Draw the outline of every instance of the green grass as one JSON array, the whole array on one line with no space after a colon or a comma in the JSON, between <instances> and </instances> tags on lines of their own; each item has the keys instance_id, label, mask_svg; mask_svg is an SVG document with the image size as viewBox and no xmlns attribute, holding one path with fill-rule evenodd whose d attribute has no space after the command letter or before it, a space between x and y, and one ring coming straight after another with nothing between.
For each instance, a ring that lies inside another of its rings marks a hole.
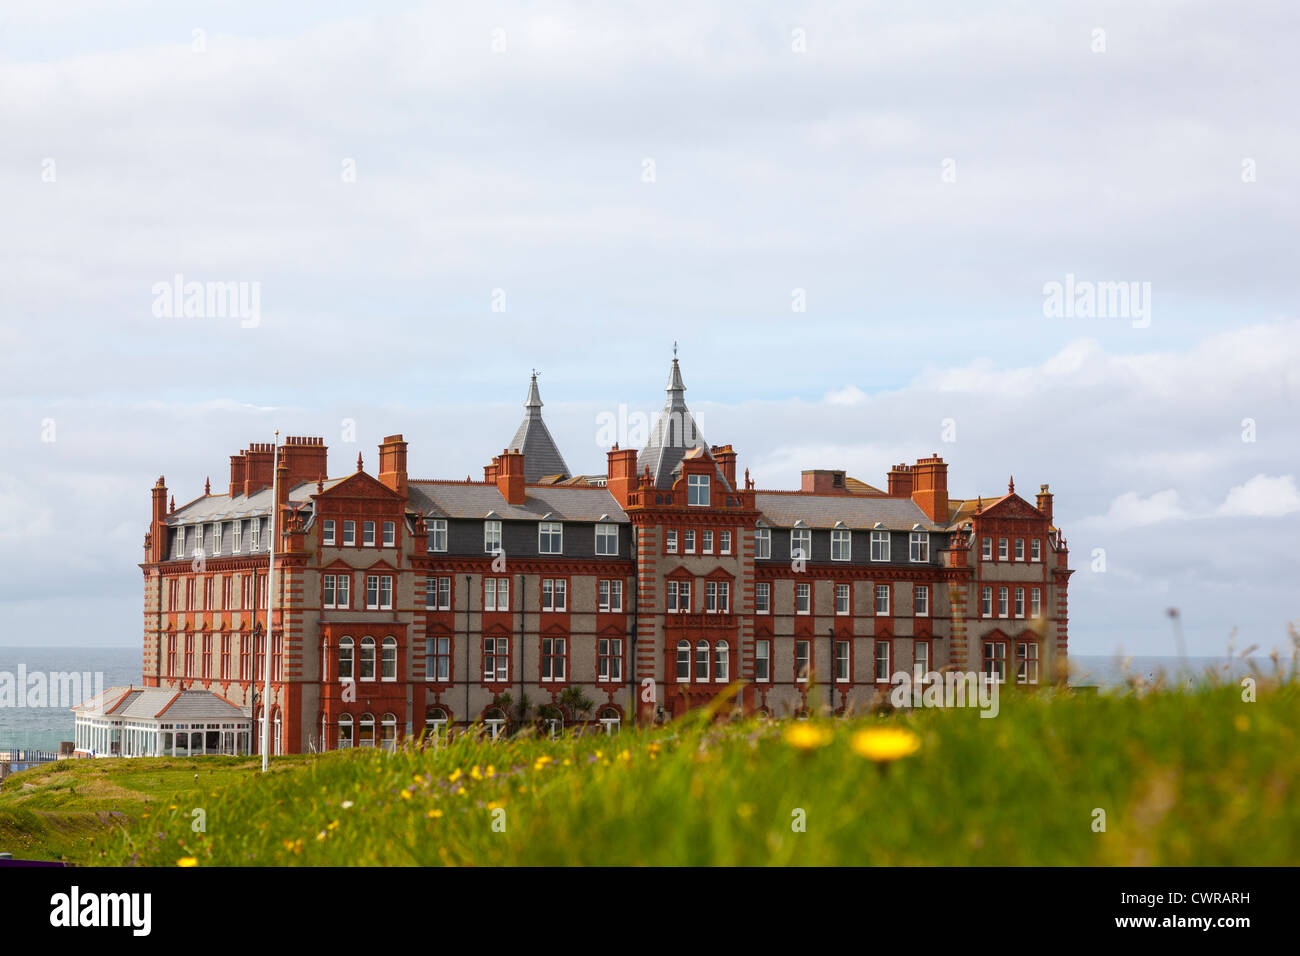
<instances>
[{"instance_id":1,"label":"green grass","mask_svg":"<svg viewBox=\"0 0 1300 956\"><path fill-rule=\"evenodd\" d=\"M0 849L19 859L88 863L101 860L107 846L121 846L123 827L146 820L174 804L193 804L200 794L212 794L233 782L246 780L261 762L247 758L216 758L193 759L69 760L45 765L12 775L0 785ZM276 768L288 770L298 758L281 758Z\"/></svg>"},{"instance_id":2,"label":"green grass","mask_svg":"<svg viewBox=\"0 0 1300 956\"><path fill-rule=\"evenodd\" d=\"M924 711L833 722L827 745L804 751L786 741L787 722L708 724L705 718L676 721L670 728L554 741L524 737L493 743L464 737L440 748L391 754L357 751L273 761L277 772L264 776L231 762L222 769L238 780L190 791L112 835L103 862L171 866L191 856L201 865L730 865L986 864L999 865L1294 865L1300 862L1300 689L1293 684L1261 689L1258 702L1244 703L1238 686L1137 694L1004 693L999 717L981 720L976 710ZM891 764L875 764L854 752L849 739L864 727L908 727L920 737L920 751ZM191 810L206 811L206 832L193 832ZM1094 832L1095 809L1106 811L1106 832ZM791 829L798 809L807 817L804 833Z\"/></svg>"}]
</instances>

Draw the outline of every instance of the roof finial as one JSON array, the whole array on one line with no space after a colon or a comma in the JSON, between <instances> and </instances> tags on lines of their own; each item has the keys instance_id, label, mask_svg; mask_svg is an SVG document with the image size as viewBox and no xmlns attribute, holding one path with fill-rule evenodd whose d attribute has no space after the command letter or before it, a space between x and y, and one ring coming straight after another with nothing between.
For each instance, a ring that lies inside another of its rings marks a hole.
<instances>
[{"instance_id":1,"label":"roof finial","mask_svg":"<svg viewBox=\"0 0 1300 956\"><path fill-rule=\"evenodd\" d=\"M356 466L359 473L363 470L363 460L362 455L359 451L357 458Z\"/></svg>"},{"instance_id":2,"label":"roof finial","mask_svg":"<svg viewBox=\"0 0 1300 956\"><path fill-rule=\"evenodd\" d=\"M1014 477L1010 476L1009 480L1008 491L1009 494L1014 493Z\"/></svg>"},{"instance_id":3,"label":"roof finial","mask_svg":"<svg viewBox=\"0 0 1300 956\"><path fill-rule=\"evenodd\" d=\"M211 495L210 488L210 476L205 479L205 489L204 493L205 497Z\"/></svg>"},{"instance_id":4,"label":"roof finial","mask_svg":"<svg viewBox=\"0 0 1300 956\"><path fill-rule=\"evenodd\" d=\"M678 351L678 344L676 340L674 340L673 347L673 351L674 359L678 358L677 357Z\"/></svg>"}]
</instances>

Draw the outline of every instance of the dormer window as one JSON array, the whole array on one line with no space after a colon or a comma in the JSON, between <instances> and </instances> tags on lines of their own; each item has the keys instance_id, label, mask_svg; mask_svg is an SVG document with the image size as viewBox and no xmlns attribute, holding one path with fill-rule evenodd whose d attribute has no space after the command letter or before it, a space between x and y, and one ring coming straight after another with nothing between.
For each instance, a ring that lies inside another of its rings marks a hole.
<instances>
[{"instance_id":1,"label":"dormer window","mask_svg":"<svg viewBox=\"0 0 1300 956\"><path fill-rule=\"evenodd\" d=\"M910 533L909 546L909 557L911 562L929 562L929 533L921 531L914 531Z\"/></svg>"},{"instance_id":2,"label":"dormer window","mask_svg":"<svg viewBox=\"0 0 1300 956\"><path fill-rule=\"evenodd\" d=\"M539 554L563 554L563 527L561 522L549 521L541 521L539 525Z\"/></svg>"},{"instance_id":3,"label":"dormer window","mask_svg":"<svg viewBox=\"0 0 1300 956\"><path fill-rule=\"evenodd\" d=\"M596 527L596 554L600 556L618 556L618 526L612 523L598 523Z\"/></svg>"},{"instance_id":4,"label":"dormer window","mask_svg":"<svg viewBox=\"0 0 1300 956\"><path fill-rule=\"evenodd\" d=\"M755 559L770 559L771 555L771 530L768 528L757 528L755 531Z\"/></svg>"},{"instance_id":5,"label":"dormer window","mask_svg":"<svg viewBox=\"0 0 1300 956\"><path fill-rule=\"evenodd\" d=\"M496 554L502 550L502 522L498 520L486 520L484 526L484 553Z\"/></svg>"},{"instance_id":6,"label":"dormer window","mask_svg":"<svg viewBox=\"0 0 1300 956\"><path fill-rule=\"evenodd\" d=\"M797 560L809 560L811 556L811 530L807 528L795 528L791 531L790 546L790 558Z\"/></svg>"},{"instance_id":7,"label":"dormer window","mask_svg":"<svg viewBox=\"0 0 1300 956\"><path fill-rule=\"evenodd\" d=\"M871 535L871 550L870 557L872 561L879 561L886 562L890 560L890 535L888 531L872 530Z\"/></svg>"},{"instance_id":8,"label":"dormer window","mask_svg":"<svg viewBox=\"0 0 1300 956\"><path fill-rule=\"evenodd\" d=\"M837 561L851 561L851 532L844 528L836 528L831 531L831 559Z\"/></svg>"},{"instance_id":9,"label":"dormer window","mask_svg":"<svg viewBox=\"0 0 1300 956\"><path fill-rule=\"evenodd\" d=\"M688 475L688 506L708 506L710 502L710 477L706 475Z\"/></svg>"},{"instance_id":10,"label":"dormer window","mask_svg":"<svg viewBox=\"0 0 1300 956\"><path fill-rule=\"evenodd\" d=\"M448 524L446 519L433 519L427 523L428 537L428 551L444 552L447 550L448 532Z\"/></svg>"}]
</instances>

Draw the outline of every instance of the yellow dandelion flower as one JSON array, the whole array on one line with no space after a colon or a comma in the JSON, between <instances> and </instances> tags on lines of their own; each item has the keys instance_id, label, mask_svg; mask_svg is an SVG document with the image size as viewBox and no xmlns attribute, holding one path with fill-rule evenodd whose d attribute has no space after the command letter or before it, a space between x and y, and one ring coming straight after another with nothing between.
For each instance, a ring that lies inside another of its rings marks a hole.
<instances>
[{"instance_id":1,"label":"yellow dandelion flower","mask_svg":"<svg viewBox=\"0 0 1300 956\"><path fill-rule=\"evenodd\" d=\"M630 750L625 749L619 754L619 759L626 762L631 760L631 755Z\"/></svg>"},{"instance_id":2,"label":"yellow dandelion flower","mask_svg":"<svg viewBox=\"0 0 1300 956\"><path fill-rule=\"evenodd\" d=\"M488 779L492 778L495 774L494 765L489 765L486 769L485 775Z\"/></svg>"},{"instance_id":3,"label":"yellow dandelion flower","mask_svg":"<svg viewBox=\"0 0 1300 956\"><path fill-rule=\"evenodd\" d=\"M807 721L796 721L786 728L784 735L786 742L792 746L802 750L810 750L822 747L829 743L832 737L830 728Z\"/></svg>"},{"instance_id":4,"label":"yellow dandelion flower","mask_svg":"<svg viewBox=\"0 0 1300 956\"><path fill-rule=\"evenodd\" d=\"M411 791L403 789L405 790L400 791L400 797L405 800L409 800L412 799Z\"/></svg>"},{"instance_id":5,"label":"yellow dandelion flower","mask_svg":"<svg viewBox=\"0 0 1300 956\"><path fill-rule=\"evenodd\" d=\"M462 775L462 772L460 768L456 768L449 777L449 782L453 783L459 779Z\"/></svg>"},{"instance_id":6,"label":"yellow dandelion flower","mask_svg":"<svg viewBox=\"0 0 1300 956\"><path fill-rule=\"evenodd\" d=\"M477 781L483 779L483 776L478 765L475 765L472 769L470 773L471 778Z\"/></svg>"},{"instance_id":7,"label":"yellow dandelion flower","mask_svg":"<svg viewBox=\"0 0 1300 956\"><path fill-rule=\"evenodd\" d=\"M431 819L437 819L443 817L443 811L439 809L432 809L427 812L426 816Z\"/></svg>"},{"instance_id":8,"label":"yellow dandelion flower","mask_svg":"<svg viewBox=\"0 0 1300 956\"><path fill-rule=\"evenodd\" d=\"M323 842L327 837L327 832L324 830L318 832L315 839L319 842Z\"/></svg>"},{"instance_id":9,"label":"yellow dandelion flower","mask_svg":"<svg viewBox=\"0 0 1300 956\"><path fill-rule=\"evenodd\" d=\"M876 762L890 762L913 754L921 748L921 739L912 731L899 727L886 727L861 730L854 734L850 742L852 749L861 756Z\"/></svg>"},{"instance_id":10,"label":"yellow dandelion flower","mask_svg":"<svg viewBox=\"0 0 1300 956\"><path fill-rule=\"evenodd\" d=\"M327 825L327 830L332 831L340 825L340 821L336 820Z\"/></svg>"},{"instance_id":11,"label":"yellow dandelion flower","mask_svg":"<svg viewBox=\"0 0 1300 956\"><path fill-rule=\"evenodd\" d=\"M456 792L458 796L464 796L467 791L462 785Z\"/></svg>"},{"instance_id":12,"label":"yellow dandelion flower","mask_svg":"<svg viewBox=\"0 0 1300 956\"><path fill-rule=\"evenodd\" d=\"M179 867L194 867L198 865L198 860L194 857L185 857L177 860L175 864Z\"/></svg>"},{"instance_id":13,"label":"yellow dandelion flower","mask_svg":"<svg viewBox=\"0 0 1300 956\"><path fill-rule=\"evenodd\" d=\"M562 763L563 766L572 766L571 761L569 758L565 758Z\"/></svg>"}]
</instances>

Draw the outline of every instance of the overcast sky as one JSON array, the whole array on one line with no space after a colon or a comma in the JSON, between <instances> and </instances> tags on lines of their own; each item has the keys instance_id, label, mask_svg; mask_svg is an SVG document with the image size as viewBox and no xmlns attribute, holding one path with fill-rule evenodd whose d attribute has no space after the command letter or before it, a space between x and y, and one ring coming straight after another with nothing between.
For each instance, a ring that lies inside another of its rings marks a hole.
<instances>
[{"instance_id":1,"label":"overcast sky","mask_svg":"<svg viewBox=\"0 0 1300 956\"><path fill-rule=\"evenodd\" d=\"M732 442L760 487L795 487L801 468L838 467L879 486L890 464L936 451L948 459L953 496L1002 495L1012 474L1025 497L1050 482L1071 551L1071 651L1174 653L1167 608L1180 607L1191 653L1286 644L1286 622L1300 619L1300 318L1297 313L1300 150L1295 3L1000 4L664 3L199 3L6 3L0 15L0 448L0 645L140 643L142 550L152 482L163 473L179 504L228 482L228 456L274 432L325 436L334 475L352 471L358 450L372 472L383 435L404 433L415 477L477 477L519 424L530 368L538 367L547 421L574 471L604 472L602 415L635 423L659 408L676 340L691 405L709 442ZM183 280L257 284L257 315L160 316L155 286ZM1046 287L1071 283L1137 283L1129 315L1048 314Z\"/></svg>"}]
</instances>

